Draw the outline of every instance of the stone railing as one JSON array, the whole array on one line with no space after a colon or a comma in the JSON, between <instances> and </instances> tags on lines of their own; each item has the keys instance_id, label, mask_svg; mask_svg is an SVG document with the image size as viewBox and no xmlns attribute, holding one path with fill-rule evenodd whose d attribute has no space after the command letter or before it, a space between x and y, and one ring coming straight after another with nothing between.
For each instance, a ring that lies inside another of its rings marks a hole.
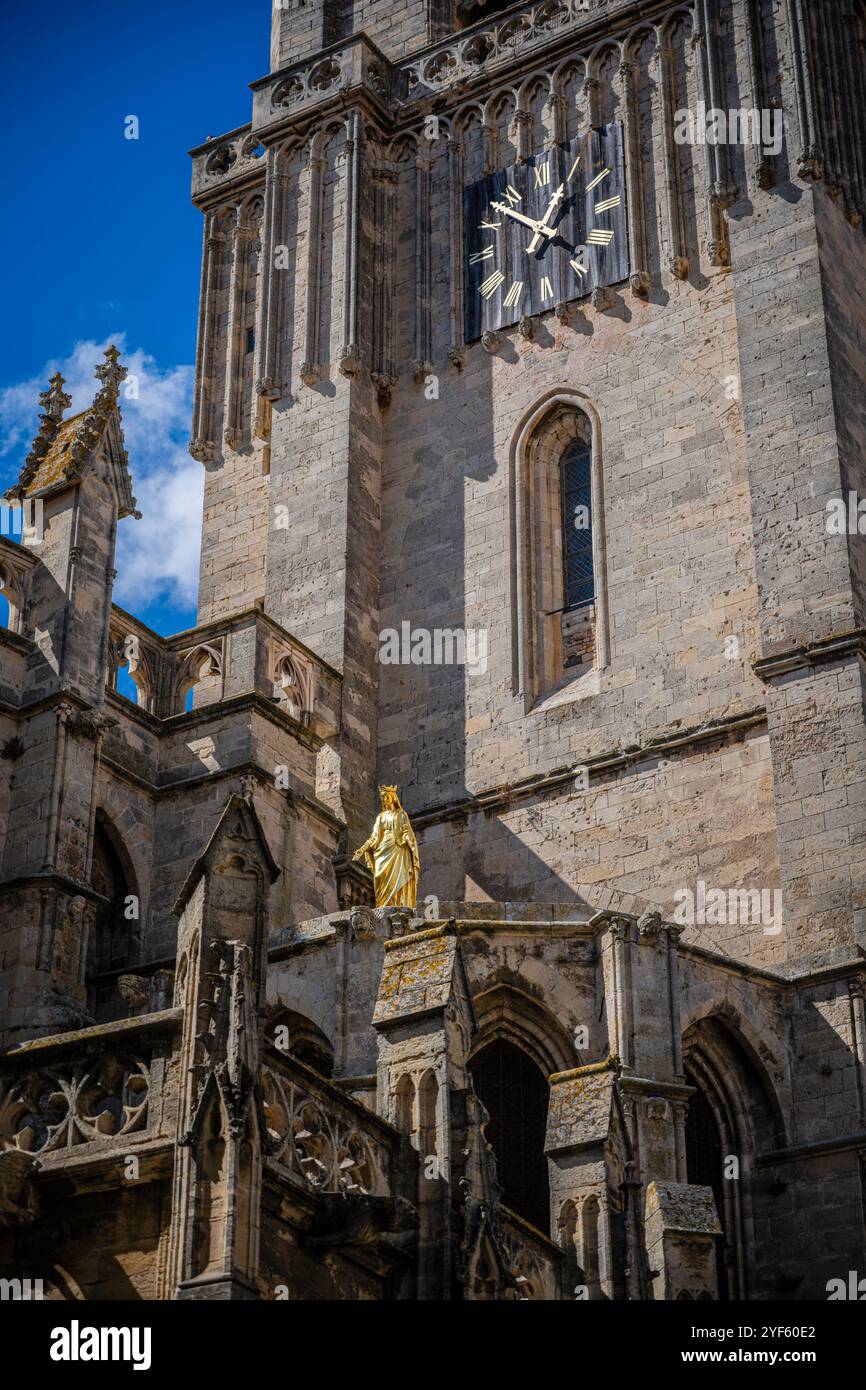
<instances>
[{"instance_id":1,"label":"stone railing","mask_svg":"<svg viewBox=\"0 0 866 1390\"><path fill-rule=\"evenodd\" d=\"M393 1196L399 1187L399 1157L403 1140L396 1130L297 1060L270 1049L262 1071L262 1094L271 1162L290 1173L312 1191L361 1196Z\"/></svg>"},{"instance_id":2,"label":"stone railing","mask_svg":"<svg viewBox=\"0 0 866 1390\"><path fill-rule=\"evenodd\" d=\"M365 99L384 114L393 102L402 99L405 91L405 79L366 36L359 35L323 50L313 59L307 59L288 66L253 83L253 122L190 151L193 162L192 199L206 199L212 191L255 184L264 174L262 138L269 140L293 123L296 117L307 117L313 110L327 111L331 106L344 111L347 97Z\"/></svg>"},{"instance_id":3,"label":"stone railing","mask_svg":"<svg viewBox=\"0 0 866 1390\"><path fill-rule=\"evenodd\" d=\"M561 34L571 34L592 19L603 17L618 6L615 0L542 0L539 4L514 9L498 16L495 23L480 21L468 29L446 39L402 64L400 70L405 100L414 101L480 77L549 44Z\"/></svg>"},{"instance_id":4,"label":"stone railing","mask_svg":"<svg viewBox=\"0 0 866 1390\"><path fill-rule=\"evenodd\" d=\"M164 1120L166 1063L180 1018L180 1011L172 1009L148 1016L145 1020L128 1020L40 1039L10 1052L0 1060L0 1154L16 1152L44 1162L68 1158L73 1150L78 1158L103 1157L106 1150L117 1149L125 1153L131 1144L168 1136Z\"/></svg>"},{"instance_id":5,"label":"stone railing","mask_svg":"<svg viewBox=\"0 0 866 1390\"><path fill-rule=\"evenodd\" d=\"M368 37L361 33L253 82L253 121L193 149L192 199L208 203L210 193L237 192L263 179L265 147L288 132L300 117L303 130L312 113L344 112L348 102L365 101L387 118L406 116L406 107L452 89L456 93L563 39L585 35L592 46L599 21L634 7L634 0L542 0L535 4L511 7L493 22L481 20L398 63L391 63Z\"/></svg>"},{"instance_id":6,"label":"stone railing","mask_svg":"<svg viewBox=\"0 0 866 1390\"><path fill-rule=\"evenodd\" d=\"M500 1223L500 1237L510 1272L515 1282L515 1298L519 1300L556 1300L563 1296L560 1288L561 1280L562 1253L554 1243L514 1213L502 1209Z\"/></svg>"},{"instance_id":7,"label":"stone railing","mask_svg":"<svg viewBox=\"0 0 866 1390\"><path fill-rule=\"evenodd\" d=\"M138 692L138 708L163 719L182 713L188 693L194 689L194 708L257 692L319 738L331 737L339 728L341 679L339 674L257 608L164 639L119 607L112 606L110 633L111 662L108 687L116 690L119 670L125 667Z\"/></svg>"}]
</instances>

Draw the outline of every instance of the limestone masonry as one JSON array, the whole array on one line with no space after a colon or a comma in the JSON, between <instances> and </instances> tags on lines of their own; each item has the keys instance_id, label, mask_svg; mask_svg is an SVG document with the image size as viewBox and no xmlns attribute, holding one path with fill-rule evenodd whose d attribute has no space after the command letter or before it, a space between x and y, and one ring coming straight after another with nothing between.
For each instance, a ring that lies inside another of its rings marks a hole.
<instances>
[{"instance_id":1,"label":"limestone masonry","mask_svg":"<svg viewBox=\"0 0 866 1390\"><path fill-rule=\"evenodd\" d=\"M570 0L289 0L272 11L271 72L252 83L252 123L193 149L193 199L205 223L191 448L205 474L198 626L166 639L112 603L117 522L138 516L120 416L124 367L113 349L96 368L93 405L73 418L59 376L43 394L40 430L8 501L41 516L35 544L0 539L0 588L11 606L0 659L0 1279L42 1279L48 1298L67 1299L545 1300L826 1299L829 1283L866 1271L866 647L866 390L866 6L862 0ZM370 873L351 858L374 822L380 783L396 784L418 838L422 874L416 911L374 908ZM851 526L828 525L835 504L854 496Z\"/></svg>"}]
</instances>

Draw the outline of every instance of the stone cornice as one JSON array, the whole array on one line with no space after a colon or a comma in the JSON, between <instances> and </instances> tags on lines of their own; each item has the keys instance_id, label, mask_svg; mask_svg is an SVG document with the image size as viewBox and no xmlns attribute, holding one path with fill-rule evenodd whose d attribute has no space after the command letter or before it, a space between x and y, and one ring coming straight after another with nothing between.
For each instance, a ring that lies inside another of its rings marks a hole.
<instances>
[{"instance_id":1,"label":"stone cornice","mask_svg":"<svg viewBox=\"0 0 866 1390\"><path fill-rule=\"evenodd\" d=\"M393 63L364 31L321 48L317 53L261 77L249 85L253 95L253 121L193 148L193 201L204 209L263 181L265 161L260 158L260 146L271 147L295 133L300 139L330 116L341 116L352 106L360 107L389 133L422 120L425 112L445 98L452 102L494 88L530 62L550 61L576 47L588 56L616 23L615 41L626 51L636 25L663 18L671 9L670 0L541 0L534 4L519 4L490 20L485 18Z\"/></svg>"},{"instance_id":2,"label":"stone cornice","mask_svg":"<svg viewBox=\"0 0 866 1390\"><path fill-rule=\"evenodd\" d=\"M762 707L737 716L722 719L675 734L666 734L626 749L615 750L588 758L580 766L585 767L590 775L620 770L634 765L649 758L690 748L715 739L741 736L750 729L766 726L766 710ZM542 774L531 775L505 786L486 789L455 802L419 809L409 809L416 829L446 820L465 817L482 811L489 812L501 810L522 799L559 788L575 780L576 765Z\"/></svg>"},{"instance_id":3,"label":"stone cornice","mask_svg":"<svg viewBox=\"0 0 866 1390\"><path fill-rule=\"evenodd\" d=\"M857 655L866 660L866 629L856 628L794 648L790 648L757 660L753 664L753 670L761 680L768 682L795 671L807 671L820 665L848 658Z\"/></svg>"}]
</instances>

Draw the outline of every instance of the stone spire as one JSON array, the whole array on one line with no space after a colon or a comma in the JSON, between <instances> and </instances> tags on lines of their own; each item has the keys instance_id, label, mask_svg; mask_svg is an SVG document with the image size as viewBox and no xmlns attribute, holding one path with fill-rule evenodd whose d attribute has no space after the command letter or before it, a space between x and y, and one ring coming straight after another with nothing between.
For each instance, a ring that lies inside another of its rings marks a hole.
<instances>
[{"instance_id":1,"label":"stone spire","mask_svg":"<svg viewBox=\"0 0 866 1390\"><path fill-rule=\"evenodd\" d=\"M39 399L42 409L38 431L24 465L18 484L8 490L7 496L21 496L38 469L40 464L50 450L62 423L64 411L71 405L71 397L63 390L64 379L59 371L49 380L49 389L41 393Z\"/></svg>"},{"instance_id":2,"label":"stone spire","mask_svg":"<svg viewBox=\"0 0 866 1390\"><path fill-rule=\"evenodd\" d=\"M58 425L61 421L65 410L71 405L71 396L63 390L65 382L63 377L59 371L49 380L49 390L41 393L39 399L43 409L42 422L51 421Z\"/></svg>"}]
</instances>

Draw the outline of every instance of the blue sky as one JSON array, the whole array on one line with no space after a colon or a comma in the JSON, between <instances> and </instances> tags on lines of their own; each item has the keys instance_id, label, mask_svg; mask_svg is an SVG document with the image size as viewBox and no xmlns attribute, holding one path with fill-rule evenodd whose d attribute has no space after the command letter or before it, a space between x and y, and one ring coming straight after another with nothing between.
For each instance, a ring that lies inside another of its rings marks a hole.
<instances>
[{"instance_id":1,"label":"blue sky","mask_svg":"<svg viewBox=\"0 0 866 1390\"><path fill-rule=\"evenodd\" d=\"M38 393L59 366L77 410L89 404L97 386L91 372L109 341L115 341L138 380L138 398L121 401L135 490L143 521L125 520L119 529L116 600L164 634L194 624L202 469L187 456L201 248L201 214L190 205L190 147L251 119L250 82L268 71L270 5L264 0L243 5L229 0L153 0L145 6L46 3L14 6L4 15L5 205L0 231L5 331L0 336L0 488L15 480L38 424ZM124 120L138 116L139 140L124 139Z\"/></svg>"}]
</instances>

